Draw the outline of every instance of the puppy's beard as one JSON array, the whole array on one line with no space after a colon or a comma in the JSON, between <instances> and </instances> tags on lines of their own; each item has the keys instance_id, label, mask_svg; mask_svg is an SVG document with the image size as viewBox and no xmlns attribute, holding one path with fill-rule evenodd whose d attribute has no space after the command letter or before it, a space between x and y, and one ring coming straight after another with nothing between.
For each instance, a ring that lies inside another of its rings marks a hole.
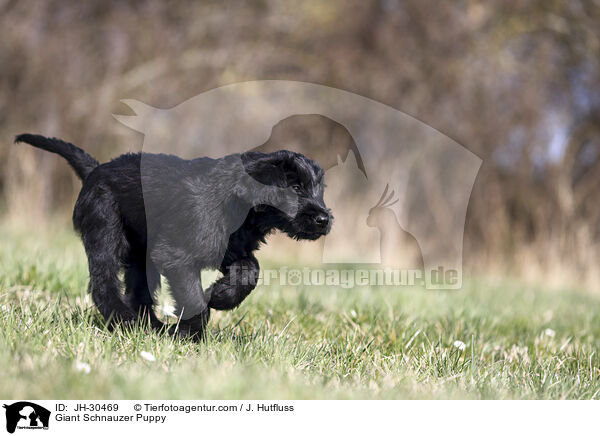
<instances>
[{"instance_id":1,"label":"puppy's beard","mask_svg":"<svg viewBox=\"0 0 600 436\"><path fill-rule=\"evenodd\" d=\"M330 227L330 226L324 228L313 228L309 227L290 229L290 231L286 231L286 234L290 237L297 240L315 240L329 233Z\"/></svg>"},{"instance_id":2,"label":"puppy's beard","mask_svg":"<svg viewBox=\"0 0 600 436\"><path fill-rule=\"evenodd\" d=\"M294 235L294 239L301 240L316 240L322 236L323 236L327 233L323 232L317 232L311 233L301 232Z\"/></svg>"}]
</instances>

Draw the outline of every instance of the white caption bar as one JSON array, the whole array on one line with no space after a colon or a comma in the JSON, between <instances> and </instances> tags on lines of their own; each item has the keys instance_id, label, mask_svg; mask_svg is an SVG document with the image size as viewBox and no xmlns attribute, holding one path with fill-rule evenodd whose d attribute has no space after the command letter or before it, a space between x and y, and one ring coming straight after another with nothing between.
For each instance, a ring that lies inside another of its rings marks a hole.
<instances>
[{"instance_id":1,"label":"white caption bar","mask_svg":"<svg viewBox=\"0 0 600 436\"><path fill-rule=\"evenodd\" d=\"M389 434L422 435L426 434L495 435L518 434L572 434L593 429L600 407L598 402L556 401L299 401L249 400L213 401L194 400L190 401L62 401L40 400L1 400L4 407L0 420L1 430L18 435L37 434L31 430L46 429L43 434L78 435L105 434L112 431L121 434L163 435L173 431L189 434L258 434L262 435L327 434L353 434L368 435Z\"/></svg>"}]
</instances>

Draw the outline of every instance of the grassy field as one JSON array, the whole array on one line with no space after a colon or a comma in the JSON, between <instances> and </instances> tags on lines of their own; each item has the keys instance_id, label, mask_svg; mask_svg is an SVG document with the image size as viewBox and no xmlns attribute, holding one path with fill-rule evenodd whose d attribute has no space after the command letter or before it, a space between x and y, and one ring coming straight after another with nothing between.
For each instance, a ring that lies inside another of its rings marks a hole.
<instances>
[{"instance_id":1,"label":"grassy field","mask_svg":"<svg viewBox=\"0 0 600 436\"><path fill-rule=\"evenodd\" d=\"M56 228L27 232L4 225L0 231L0 366L3 370L0 398L117 398L181 398L392 399L465 398L590 399L599 397L600 298L574 289L547 290L508 281L470 280L461 291L445 292L399 289L359 289L268 287L258 288L236 311L212 314L209 337L205 343L182 341L140 329L106 332L86 293L87 276L85 256L74 233Z\"/></svg>"}]
</instances>

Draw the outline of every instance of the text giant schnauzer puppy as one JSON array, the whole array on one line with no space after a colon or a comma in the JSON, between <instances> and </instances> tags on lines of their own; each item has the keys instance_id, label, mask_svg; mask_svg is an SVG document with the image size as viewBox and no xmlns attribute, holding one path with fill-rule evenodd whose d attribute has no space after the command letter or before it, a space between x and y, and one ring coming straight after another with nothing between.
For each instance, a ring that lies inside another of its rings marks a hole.
<instances>
[{"instance_id":1,"label":"text giant schnauzer puppy","mask_svg":"<svg viewBox=\"0 0 600 436\"><path fill-rule=\"evenodd\" d=\"M74 209L73 222L82 239L88 258L90 278L89 288L96 306L107 321L132 322L145 313L156 328L163 327L152 310L154 292L160 284L160 274L166 277L181 316L178 333L200 338L208 321L210 308L228 310L237 307L255 287L259 269L254 253L270 231L279 230L296 239L316 239L329 232L332 217L323 200L323 171L319 164L298 153L281 151L271 153L249 152L216 159L202 158L186 160L171 155L143 153L123 155L107 163L100 164L90 155L76 146L58 139L28 134L16 136L15 142L23 142L64 157L84 183ZM200 280L201 269L218 268L224 275L204 292ZM125 296L118 276L124 270Z\"/></svg>"}]
</instances>

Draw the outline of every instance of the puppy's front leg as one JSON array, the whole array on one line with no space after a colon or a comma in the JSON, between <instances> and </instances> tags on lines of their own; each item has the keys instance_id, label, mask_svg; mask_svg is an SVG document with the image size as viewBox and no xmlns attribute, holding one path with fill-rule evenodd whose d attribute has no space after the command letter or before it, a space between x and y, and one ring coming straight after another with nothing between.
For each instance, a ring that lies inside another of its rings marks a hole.
<instances>
[{"instance_id":1,"label":"puppy's front leg","mask_svg":"<svg viewBox=\"0 0 600 436\"><path fill-rule=\"evenodd\" d=\"M255 287L258 279L259 267L258 261L253 256L241 259L234 262L230 265L220 269L224 276L218 280L206 291L210 298L208 306L217 310L230 310L238 306L249 294Z\"/></svg>"},{"instance_id":2,"label":"puppy's front leg","mask_svg":"<svg viewBox=\"0 0 600 436\"><path fill-rule=\"evenodd\" d=\"M183 336L190 336L196 338L202 338L210 314L207 298L202 289L199 269L185 266L165 272L171 292L176 304L177 313L182 315L178 325L171 328L171 333L176 332Z\"/></svg>"}]
</instances>

